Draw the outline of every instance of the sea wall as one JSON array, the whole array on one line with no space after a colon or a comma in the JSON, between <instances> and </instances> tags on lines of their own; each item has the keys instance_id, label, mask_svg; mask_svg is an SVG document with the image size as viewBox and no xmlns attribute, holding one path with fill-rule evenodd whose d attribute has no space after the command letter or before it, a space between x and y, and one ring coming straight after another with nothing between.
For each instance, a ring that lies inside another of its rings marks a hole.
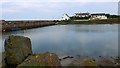
<instances>
[{"instance_id":1,"label":"sea wall","mask_svg":"<svg viewBox=\"0 0 120 68\"><path fill-rule=\"evenodd\" d=\"M2 26L2 31L13 31L20 30L33 28L46 26L55 25L60 21L52 20L25 20L25 21L23 20L19 21L21 20L17 21L12 20L14 21L9 21L1 20Z\"/></svg>"}]
</instances>

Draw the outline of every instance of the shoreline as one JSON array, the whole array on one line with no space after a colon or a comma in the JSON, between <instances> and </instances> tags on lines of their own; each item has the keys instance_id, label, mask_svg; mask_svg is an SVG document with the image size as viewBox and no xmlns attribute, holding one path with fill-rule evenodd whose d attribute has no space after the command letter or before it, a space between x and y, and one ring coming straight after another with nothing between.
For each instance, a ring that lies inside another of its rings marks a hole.
<instances>
[{"instance_id":1,"label":"shoreline","mask_svg":"<svg viewBox=\"0 0 120 68\"><path fill-rule=\"evenodd\" d=\"M14 68L24 66L34 66L34 65L39 67L40 66L69 66L67 67L72 66L94 66L98 67L103 66L111 66L115 67L120 66L120 57L118 56L110 57L112 56L108 57L98 56L98 58L91 57L87 56L86 57L82 57L82 55L71 56L67 56L63 57L60 58L57 54L48 52L40 53L34 53L32 52L32 48L31 39L27 37L21 36L12 35L8 37L9 38L5 40L5 46L4 44L5 50L5 51L2 55L2 64L3 68L5 66L9 67L10 66L11 68L13 64L14 66ZM22 42L22 46L21 44Z\"/></svg>"},{"instance_id":2,"label":"shoreline","mask_svg":"<svg viewBox=\"0 0 120 68\"><path fill-rule=\"evenodd\" d=\"M120 24L120 22L118 18L113 19L101 20L97 20L83 21L76 21L72 20L64 21L52 20L54 21L46 21L48 20L44 21L31 21L33 20L24 21L20 20L22 21L8 21L2 20L2 32L16 31L29 29L42 27L56 25L66 25L73 24L71 25L76 24L83 24L87 25L102 24Z\"/></svg>"},{"instance_id":3,"label":"shoreline","mask_svg":"<svg viewBox=\"0 0 120 68\"><path fill-rule=\"evenodd\" d=\"M59 61L61 65L61 66L65 67L63 66L69 66L67 67L72 66L83 66L85 65L80 63L86 62L84 63L89 65L86 66L95 66L99 67L100 65L103 66L113 66L117 67L115 66L120 66L119 61L120 63L120 56L108 56L110 57L100 56L95 57L85 56L80 55L72 56L68 56L60 57L56 54L58 57ZM0 55L2 58L1 62L2 61L1 63L0 61L0 64L4 67L5 62L4 64L5 52L4 54ZM40 54L49 53L54 54L56 53L46 52L39 52L41 53L36 53L32 54L32 56ZM34 59L33 57L32 59ZM25 62L24 64L26 64Z\"/></svg>"}]
</instances>

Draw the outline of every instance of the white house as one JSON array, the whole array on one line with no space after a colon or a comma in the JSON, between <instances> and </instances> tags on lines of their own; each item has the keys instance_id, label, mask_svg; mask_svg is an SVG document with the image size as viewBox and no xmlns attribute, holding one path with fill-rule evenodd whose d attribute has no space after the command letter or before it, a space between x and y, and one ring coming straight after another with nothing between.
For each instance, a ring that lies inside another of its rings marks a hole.
<instances>
[{"instance_id":1,"label":"white house","mask_svg":"<svg viewBox=\"0 0 120 68\"><path fill-rule=\"evenodd\" d=\"M91 16L90 20L98 20L107 19L107 15L106 17L105 13L98 13L96 14L91 14Z\"/></svg>"},{"instance_id":2,"label":"white house","mask_svg":"<svg viewBox=\"0 0 120 68\"><path fill-rule=\"evenodd\" d=\"M69 20L71 18L67 15L69 14L65 14L62 16L62 20Z\"/></svg>"},{"instance_id":3,"label":"white house","mask_svg":"<svg viewBox=\"0 0 120 68\"><path fill-rule=\"evenodd\" d=\"M78 17L89 17L90 15L90 13L75 13L75 16Z\"/></svg>"}]
</instances>

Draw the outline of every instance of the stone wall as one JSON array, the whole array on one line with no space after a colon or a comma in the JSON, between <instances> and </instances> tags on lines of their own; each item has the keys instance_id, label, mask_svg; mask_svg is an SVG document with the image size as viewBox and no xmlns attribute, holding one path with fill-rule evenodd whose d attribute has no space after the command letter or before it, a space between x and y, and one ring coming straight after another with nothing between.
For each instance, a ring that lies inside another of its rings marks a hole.
<instances>
[{"instance_id":1,"label":"stone wall","mask_svg":"<svg viewBox=\"0 0 120 68\"><path fill-rule=\"evenodd\" d=\"M38 27L48 26L53 25L57 25L55 24L59 22L57 21L31 21L27 20L29 21L7 21L3 23L2 24L2 30L5 31L12 31L17 30L28 29Z\"/></svg>"}]
</instances>

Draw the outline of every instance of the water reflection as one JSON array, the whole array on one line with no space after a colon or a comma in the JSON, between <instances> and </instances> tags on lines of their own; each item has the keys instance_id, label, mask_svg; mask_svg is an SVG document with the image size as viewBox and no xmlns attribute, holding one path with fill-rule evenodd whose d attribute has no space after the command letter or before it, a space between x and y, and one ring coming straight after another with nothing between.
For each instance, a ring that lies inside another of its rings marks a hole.
<instances>
[{"instance_id":1,"label":"water reflection","mask_svg":"<svg viewBox=\"0 0 120 68\"><path fill-rule=\"evenodd\" d=\"M45 52L47 51L51 52L56 53L60 56L71 55L75 55L92 56L100 56L98 55L107 56L117 56L118 54L118 25L55 25L57 26L52 26L40 28L31 29L27 30L17 31L13 32L3 33L2 38L3 36L3 43L4 41L4 40L7 36L12 34L19 35L27 36L27 37L31 38L32 42L32 46L34 54L35 53Z\"/></svg>"}]
</instances>

